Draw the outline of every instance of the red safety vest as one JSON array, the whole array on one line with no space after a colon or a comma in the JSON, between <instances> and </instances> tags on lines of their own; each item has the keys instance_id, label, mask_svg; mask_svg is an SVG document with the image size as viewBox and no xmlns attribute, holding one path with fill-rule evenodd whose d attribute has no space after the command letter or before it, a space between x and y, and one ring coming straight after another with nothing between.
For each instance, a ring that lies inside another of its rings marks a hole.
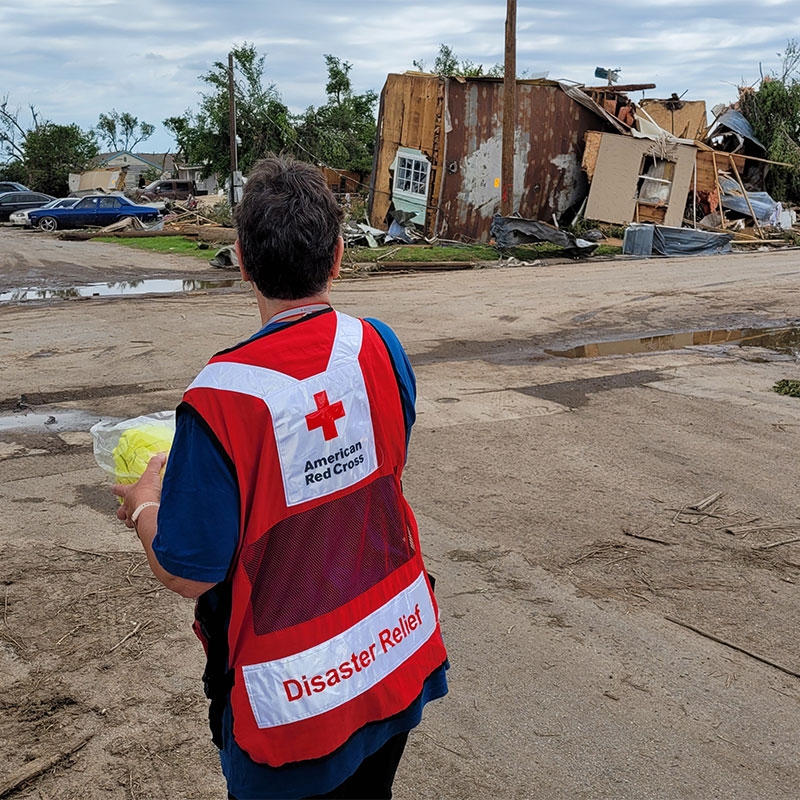
<instances>
[{"instance_id":1,"label":"red safety vest","mask_svg":"<svg viewBox=\"0 0 800 800\"><path fill-rule=\"evenodd\" d=\"M437 605L422 560L417 525L399 483L406 456L406 435L397 381L387 349L375 330L365 322L336 312L315 315L214 357L188 389L183 399L205 420L236 470L241 508L239 548L231 571L232 607L228 631L229 667L234 672L231 699L235 742L257 762L274 766L326 756L363 726L404 711L420 693L425 679L447 659L438 621Z\"/></svg>"}]
</instances>

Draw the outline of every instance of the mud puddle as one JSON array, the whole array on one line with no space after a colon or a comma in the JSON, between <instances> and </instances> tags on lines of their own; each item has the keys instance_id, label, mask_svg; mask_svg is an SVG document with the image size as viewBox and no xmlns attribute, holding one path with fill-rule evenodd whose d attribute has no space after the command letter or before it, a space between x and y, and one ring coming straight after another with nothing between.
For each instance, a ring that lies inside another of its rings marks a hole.
<instances>
[{"instance_id":1,"label":"mud puddle","mask_svg":"<svg viewBox=\"0 0 800 800\"><path fill-rule=\"evenodd\" d=\"M130 296L137 295L186 293L236 287L241 281L232 279L218 280L156 279L146 279L139 281L123 281L107 283L95 283L62 288L35 287L14 289L0 293L0 303L19 302L38 300L83 298L89 297Z\"/></svg>"},{"instance_id":2,"label":"mud puddle","mask_svg":"<svg viewBox=\"0 0 800 800\"><path fill-rule=\"evenodd\" d=\"M590 358L619 355L628 355L677 350L689 347L716 345L729 345L741 347L754 347L768 349L781 354L800 358L800 325L775 328L759 328L722 329L684 332L628 339L587 343L565 350L545 349L546 354L566 358Z\"/></svg>"},{"instance_id":3,"label":"mud puddle","mask_svg":"<svg viewBox=\"0 0 800 800\"><path fill-rule=\"evenodd\" d=\"M107 416L94 415L84 411L53 408L50 412L17 411L0 415L0 433L45 430L53 432L82 431L87 431L96 423L102 419L109 420Z\"/></svg>"}]
</instances>

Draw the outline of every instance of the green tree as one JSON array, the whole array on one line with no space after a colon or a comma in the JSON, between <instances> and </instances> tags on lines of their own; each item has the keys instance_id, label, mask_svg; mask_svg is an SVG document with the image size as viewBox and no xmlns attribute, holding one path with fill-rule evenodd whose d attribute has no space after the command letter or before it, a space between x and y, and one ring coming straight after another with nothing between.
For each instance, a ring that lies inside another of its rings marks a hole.
<instances>
[{"instance_id":1,"label":"green tree","mask_svg":"<svg viewBox=\"0 0 800 800\"><path fill-rule=\"evenodd\" d=\"M350 75L352 64L327 53L325 57L328 74L326 86L327 102L318 108L310 107L296 121L296 136L293 150L298 158L320 161L332 168L353 171L365 176L371 173L376 133L375 107L378 96L372 89L360 94L354 93Z\"/></svg>"},{"instance_id":2,"label":"green tree","mask_svg":"<svg viewBox=\"0 0 800 800\"><path fill-rule=\"evenodd\" d=\"M21 161L12 159L3 164L0 164L0 180L12 181L24 184L28 178L24 165Z\"/></svg>"},{"instance_id":3,"label":"green tree","mask_svg":"<svg viewBox=\"0 0 800 800\"><path fill-rule=\"evenodd\" d=\"M132 152L136 145L150 138L155 130L155 125L142 121L128 112L118 112L113 108L110 114L101 113L95 131L100 140L107 144L112 151L127 151Z\"/></svg>"},{"instance_id":4,"label":"green tree","mask_svg":"<svg viewBox=\"0 0 800 800\"><path fill-rule=\"evenodd\" d=\"M451 47L443 43L439 47L439 51L435 59L432 72L442 77L462 76L467 77L502 77L504 73L504 65L499 63L487 68L482 64L476 63L468 59L460 60ZM424 60L413 60L413 65L421 71L426 71Z\"/></svg>"},{"instance_id":5,"label":"green tree","mask_svg":"<svg viewBox=\"0 0 800 800\"><path fill-rule=\"evenodd\" d=\"M241 171L246 174L256 162L270 152L282 152L292 139L293 132L288 109L282 102L275 86L264 82L265 56L259 56L255 46L245 43L232 49L234 65L237 132L240 143L238 149L238 164ZM182 115L165 119L162 123L174 137L179 151L189 162L203 166L203 178L212 174L226 175L230 172L231 150L229 127L228 64L217 61L200 79L209 89L202 95L197 111L188 110Z\"/></svg>"},{"instance_id":6,"label":"green tree","mask_svg":"<svg viewBox=\"0 0 800 800\"><path fill-rule=\"evenodd\" d=\"M29 106L31 117L30 125L25 125L20 119L20 108L10 108L7 95L0 104L0 153L6 158L6 164L1 170L11 179L26 183L31 189L56 195L68 194L68 176L70 172L80 172L85 170L98 153L98 147L94 132L84 131L76 124L62 125L43 120L33 105Z\"/></svg>"},{"instance_id":7,"label":"green tree","mask_svg":"<svg viewBox=\"0 0 800 800\"><path fill-rule=\"evenodd\" d=\"M69 193L68 178L69 172L84 172L100 151L93 131L84 131L76 124L63 125L46 122L27 132L24 149L24 165L30 188L39 191L58 196L63 196Z\"/></svg>"},{"instance_id":8,"label":"green tree","mask_svg":"<svg viewBox=\"0 0 800 800\"><path fill-rule=\"evenodd\" d=\"M777 55L782 59L780 71L763 77L757 89L748 88L740 90L739 106L742 113L750 123L756 136L767 148L767 159L788 163L793 167L771 166L766 178L766 190L777 200L793 203L800 203L800 82L797 78L797 70L800 63L800 44L796 38L787 43L786 51Z\"/></svg>"}]
</instances>

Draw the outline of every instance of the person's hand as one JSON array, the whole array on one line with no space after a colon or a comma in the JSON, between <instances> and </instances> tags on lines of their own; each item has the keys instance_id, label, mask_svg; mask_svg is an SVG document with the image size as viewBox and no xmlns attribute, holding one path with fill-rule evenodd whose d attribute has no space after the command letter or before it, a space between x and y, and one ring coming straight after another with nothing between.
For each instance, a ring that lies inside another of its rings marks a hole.
<instances>
[{"instance_id":1,"label":"person's hand","mask_svg":"<svg viewBox=\"0 0 800 800\"><path fill-rule=\"evenodd\" d=\"M141 478L135 484L115 484L112 489L113 494L121 498L122 503L116 513L118 519L123 520L128 528L134 528L134 524L131 520L131 515L142 503L149 502L159 503L161 492L161 472L167 460L166 453L160 453L151 458Z\"/></svg>"}]
</instances>

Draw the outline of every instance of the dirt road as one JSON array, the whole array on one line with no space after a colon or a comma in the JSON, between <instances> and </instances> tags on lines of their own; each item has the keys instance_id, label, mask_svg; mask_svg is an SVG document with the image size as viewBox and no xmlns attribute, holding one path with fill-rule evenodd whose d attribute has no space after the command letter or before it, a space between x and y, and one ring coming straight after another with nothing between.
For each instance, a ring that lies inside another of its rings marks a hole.
<instances>
[{"instance_id":1,"label":"dirt road","mask_svg":"<svg viewBox=\"0 0 800 800\"><path fill-rule=\"evenodd\" d=\"M800 518L797 496L800 402L770 390L779 378L800 378L795 333L758 341L784 350L726 344L724 330L800 324L800 259L795 251L702 259L612 261L344 280L334 289L337 306L350 313L379 317L395 328L412 357L419 383L418 414L405 481L436 582L451 659L451 695L428 709L397 775L397 798L796 798L800 781L797 736L800 707L800 644L797 638ZM204 721L200 648L190 631L191 604L158 588L131 533L116 522L108 478L93 463L88 427L98 417L125 417L172 407L210 354L251 334L258 326L254 303L246 290L231 288L157 296L35 301L0 304L0 545L3 617L0 623L0 782L42 759L85 745L18 789L19 798L223 798L223 785ZM229 277L182 256L160 259L113 245L63 242L1 229L0 294L33 285L68 288L96 281ZM636 340L621 346L588 348L589 358L564 358L552 352L612 340ZM696 332L687 339L651 339L675 332Z\"/></svg>"}]
</instances>

